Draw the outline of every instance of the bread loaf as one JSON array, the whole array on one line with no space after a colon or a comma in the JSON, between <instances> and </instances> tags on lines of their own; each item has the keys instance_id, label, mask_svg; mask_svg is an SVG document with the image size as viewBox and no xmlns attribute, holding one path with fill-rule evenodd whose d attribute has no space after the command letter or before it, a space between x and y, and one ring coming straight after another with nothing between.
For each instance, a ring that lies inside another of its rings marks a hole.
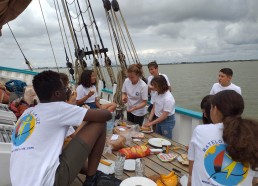
<instances>
[{"instance_id":1,"label":"bread loaf","mask_svg":"<svg viewBox=\"0 0 258 186\"><path fill-rule=\"evenodd\" d=\"M126 140L125 137L120 135L114 134L114 135L107 137L107 141L106 142L108 146L109 144L112 148L112 150L116 151L121 149L124 148Z\"/></svg>"}]
</instances>

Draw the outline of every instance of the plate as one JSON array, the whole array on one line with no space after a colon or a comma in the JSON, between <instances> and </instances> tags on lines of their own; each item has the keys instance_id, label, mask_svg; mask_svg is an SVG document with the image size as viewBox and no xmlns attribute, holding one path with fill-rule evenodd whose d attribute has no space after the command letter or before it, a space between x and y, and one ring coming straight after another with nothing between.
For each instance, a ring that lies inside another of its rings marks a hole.
<instances>
[{"instance_id":1,"label":"plate","mask_svg":"<svg viewBox=\"0 0 258 186\"><path fill-rule=\"evenodd\" d=\"M180 180L181 181L179 181L182 186L187 186L188 180L188 175L185 175L181 177Z\"/></svg>"},{"instance_id":2,"label":"plate","mask_svg":"<svg viewBox=\"0 0 258 186\"><path fill-rule=\"evenodd\" d=\"M144 139L144 133L140 132L132 132L132 138L143 139Z\"/></svg>"},{"instance_id":3,"label":"plate","mask_svg":"<svg viewBox=\"0 0 258 186\"><path fill-rule=\"evenodd\" d=\"M153 130L147 131L143 131L143 130L140 132L148 134L149 133L153 133Z\"/></svg>"},{"instance_id":4,"label":"plate","mask_svg":"<svg viewBox=\"0 0 258 186\"><path fill-rule=\"evenodd\" d=\"M171 142L165 139L159 138L152 138L148 140L148 143L153 146L157 147L162 148L162 145L166 145L171 146Z\"/></svg>"},{"instance_id":5,"label":"plate","mask_svg":"<svg viewBox=\"0 0 258 186\"><path fill-rule=\"evenodd\" d=\"M106 174L113 174L114 172L115 162L111 160L104 160L111 163L113 163L109 166L105 165L101 163L99 163L99 165L97 169L97 170L101 171Z\"/></svg>"},{"instance_id":6,"label":"plate","mask_svg":"<svg viewBox=\"0 0 258 186\"><path fill-rule=\"evenodd\" d=\"M135 169L135 159L127 159L126 161L125 159L124 166L124 170L130 171L134 171Z\"/></svg>"},{"instance_id":7,"label":"plate","mask_svg":"<svg viewBox=\"0 0 258 186\"><path fill-rule=\"evenodd\" d=\"M156 183L150 179L145 177L132 177L128 178L122 181L120 185L121 186L134 186L138 185L143 186L156 186Z\"/></svg>"}]
</instances>

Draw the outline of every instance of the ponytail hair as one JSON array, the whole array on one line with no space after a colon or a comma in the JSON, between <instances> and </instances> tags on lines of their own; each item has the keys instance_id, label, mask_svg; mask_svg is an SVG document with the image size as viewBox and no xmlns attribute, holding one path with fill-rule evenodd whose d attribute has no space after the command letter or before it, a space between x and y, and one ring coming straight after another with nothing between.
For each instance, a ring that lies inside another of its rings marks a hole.
<instances>
[{"instance_id":1,"label":"ponytail hair","mask_svg":"<svg viewBox=\"0 0 258 186\"><path fill-rule=\"evenodd\" d=\"M133 64L129 66L127 70L128 73L132 73L132 72L136 74L137 76L142 77L143 76L143 72L142 65L140 64Z\"/></svg>"},{"instance_id":2,"label":"ponytail hair","mask_svg":"<svg viewBox=\"0 0 258 186\"><path fill-rule=\"evenodd\" d=\"M221 113L223 117L222 116L222 121L224 126L223 133L223 140L227 145L226 149L230 157L235 161L240 162L244 164L249 164L252 169L254 170L258 169L258 121L247 119L242 119L241 115L244 109L244 102L242 96L236 92L232 90L224 90L214 95L211 101L212 107L216 106Z\"/></svg>"},{"instance_id":3,"label":"ponytail hair","mask_svg":"<svg viewBox=\"0 0 258 186\"><path fill-rule=\"evenodd\" d=\"M234 161L240 162L244 164L248 163L253 170L257 170L258 168L258 122L253 120L247 119L243 119L239 116L235 117L229 117L225 118L223 122L224 126L223 135L223 139L224 141L227 145L226 149L228 153Z\"/></svg>"}]
</instances>

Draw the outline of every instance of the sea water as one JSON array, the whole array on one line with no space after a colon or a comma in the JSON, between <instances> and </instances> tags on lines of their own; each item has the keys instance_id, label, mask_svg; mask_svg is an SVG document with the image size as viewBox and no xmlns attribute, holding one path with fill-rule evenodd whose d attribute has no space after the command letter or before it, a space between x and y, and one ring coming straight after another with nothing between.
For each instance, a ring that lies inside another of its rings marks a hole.
<instances>
[{"instance_id":1,"label":"sea water","mask_svg":"<svg viewBox=\"0 0 258 186\"><path fill-rule=\"evenodd\" d=\"M200 105L201 100L205 95L209 94L212 86L217 80L219 69L228 67L232 69L234 74L233 75L232 82L237 85L241 87L242 91L242 95L245 101L245 105L244 116L256 119L258 119L257 108L258 110L258 61L240 61L228 62L203 63L179 64L165 64L163 65L159 64L159 72L163 73L167 75L170 81L172 89L172 93L174 97L176 102L176 106L182 107L188 109L195 111L201 112ZM144 74L147 78L150 74L149 74L147 66L143 66ZM104 76L109 80L107 73L106 68L102 68ZM59 70L65 73L69 73L68 72L67 68L63 68ZM113 67L114 72L116 78L117 67ZM107 80L107 88L111 88L111 84ZM35 71L41 71L45 69L39 69ZM159 63L158 59L155 60Z\"/></svg>"}]
</instances>

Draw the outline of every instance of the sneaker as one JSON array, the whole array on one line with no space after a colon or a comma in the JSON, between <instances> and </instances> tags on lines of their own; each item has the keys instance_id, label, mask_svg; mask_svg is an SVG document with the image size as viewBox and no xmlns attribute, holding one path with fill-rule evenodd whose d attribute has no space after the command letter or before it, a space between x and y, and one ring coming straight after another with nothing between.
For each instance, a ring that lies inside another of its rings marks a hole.
<instances>
[{"instance_id":1,"label":"sneaker","mask_svg":"<svg viewBox=\"0 0 258 186\"><path fill-rule=\"evenodd\" d=\"M88 180L86 176L86 180L83 185L84 186L119 186L121 182L122 181L116 178L112 175L108 175L103 173L103 172L97 170L96 174L94 176L90 177L89 176Z\"/></svg>"}]
</instances>

